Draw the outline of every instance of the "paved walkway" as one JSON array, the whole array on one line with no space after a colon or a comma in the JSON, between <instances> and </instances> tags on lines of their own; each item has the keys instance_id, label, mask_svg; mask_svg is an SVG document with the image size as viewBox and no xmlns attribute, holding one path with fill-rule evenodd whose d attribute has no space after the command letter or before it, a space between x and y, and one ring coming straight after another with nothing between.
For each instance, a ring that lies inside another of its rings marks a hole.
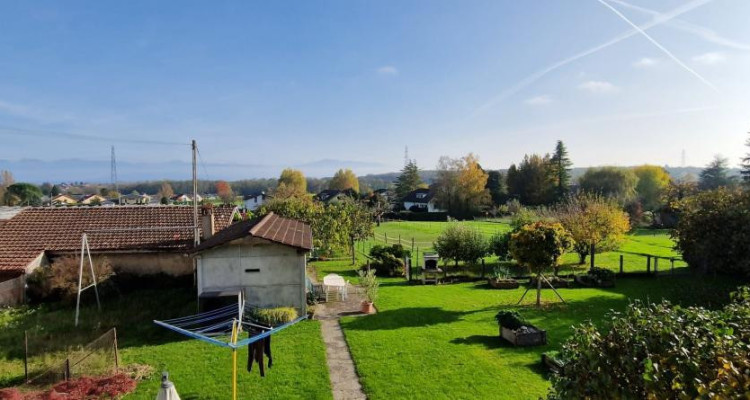
<instances>
[{"instance_id":1,"label":"paved walkway","mask_svg":"<svg viewBox=\"0 0 750 400\"><path fill-rule=\"evenodd\" d=\"M321 320L321 330L326 349L327 361L334 400L358 400L367 398L363 391L345 338L339 322L339 317L347 315L364 315L359 312L362 297L354 292L354 288L350 286L350 293L347 301L340 302L338 301L319 304L315 319Z\"/></svg>"}]
</instances>

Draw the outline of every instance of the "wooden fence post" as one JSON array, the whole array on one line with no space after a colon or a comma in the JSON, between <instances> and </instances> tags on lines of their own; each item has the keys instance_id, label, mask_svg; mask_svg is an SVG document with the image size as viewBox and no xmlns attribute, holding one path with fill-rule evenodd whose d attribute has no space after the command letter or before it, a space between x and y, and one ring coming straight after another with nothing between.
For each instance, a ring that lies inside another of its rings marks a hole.
<instances>
[{"instance_id":1,"label":"wooden fence post","mask_svg":"<svg viewBox=\"0 0 750 400\"><path fill-rule=\"evenodd\" d=\"M483 257L481 260L482 269L481 272L481 278L484 278L485 276L485 260Z\"/></svg>"},{"instance_id":2,"label":"wooden fence post","mask_svg":"<svg viewBox=\"0 0 750 400\"><path fill-rule=\"evenodd\" d=\"M28 383L29 378L28 373L28 334L26 330L24 332L24 365L25 381Z\"/></svg>"},{"instance_id":3,"label":"wooden fence post","mask_svg":"<svg viewBox=\"0 0 750 400\"><path fill-rule=\"evenodd\" d=\"M64 371L64 375L65 381L69 381L70 379L70 365L69 358L66 358L65 363L65 367L64 365L65 370Z\"/></svg>"},{"instance_id":4,"label":"wooden fence post","mask_svg":"<svg viewBox=\"0 0 750 400\"><path fill-rule=\"evenodd\" d=\"M621 254L620 253L619 260L619 266L620 274L623 274L624 272L624 256Z\"/></svg>"},{"instance_id":5,"label":"wooden fence post","mask_svg":"<svg viewBox=\"0 0 750 400\"><path fill-rule=\"evenodd\" d=\"M671 274L674 275L674 262L675 262L674 258L671 258L670 261L671 265L670 270L671 268Z\"/></svg>"},{"instance_id":6,"label":"wooden fence post","mask_svg":"<svg viewBox=\"0 0 750 400\"><path fill-rule=\"evenodd\" d=\"M649 255L647 255L647 273L650 273L651 271L651 256Z\"/></svg>"},{"instance_id":7,"label":"wooden fence post","mask_svg":"<svg viewBox=\"0 0 750 400\"><path fill-rule=\"evenodd\" d=\"M115 367L115 371L119 371L118 348L118 344L117 337L116 328L113 328L113 343L114 355Z\"/></svg>"},{"instance_id":8,"label":"wooden fence post","mask_svg":"<svg viewBox=\"0 0 750 400\"><path fill-rule=\"evenodd\" d=\"M658 274L658 263L659 259L658 257L654 257L654 273L655 275Z\"/></svg>"}]
</instances>

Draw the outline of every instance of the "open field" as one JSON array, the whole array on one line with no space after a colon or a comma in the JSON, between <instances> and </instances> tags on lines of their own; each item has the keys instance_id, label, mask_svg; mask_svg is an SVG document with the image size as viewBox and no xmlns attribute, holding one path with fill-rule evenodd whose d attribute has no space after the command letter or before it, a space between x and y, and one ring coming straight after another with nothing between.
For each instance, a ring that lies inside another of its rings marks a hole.
<instances>
[{"instance_id":1,"label":"open field","mask_svg":"<svg viewBox=\"0 0 750 400\"><path fill-rule=\"evenodd\" d=\"M101 314L93 307L82 308L81 327L73 327L74 308L68 307L53 309L46 307L25 308L0 312L0 387L20 384L23 378L23 330L42 326L49 335L50 347L64 348L68 343L82 343L113 326L117 327L121 361L126 364L132 363L147 364L155 369L154 375L139 384L135 393L126 397L136 399L154 399L159 385L160 371L167 370L183 399L226 399L231 389L231 354L229 350L195 340L188 340L182 336L154 325L151 320L171 318L195 313L196 308L194 291L185 289L139 291L122 297L113 295L106 299ZM265 378L260 378L256 366L251 373L245 372L244 366L247 358L247 349L239 350L239 391L242 396L252 393L253 397L268 398L331 399L331 394L324 350L318 321L304 321L275 335L273 339L274 365Z\"/></svg>"},{"instance_id":2,"label":"open field","mask_svg":"<svg viewBox=\"0 0 750 400\"><path fill-rule=\"evenodd\" d=\"M674 244L667 230L651 229L637 229L628 235L618 252L604 252L596 255L596 264L619 272L619 256L623 254L623 268L625 272L646 272L647 258L638 254L648 254L660 257L671 258L680 258L680 253L673 249ZM432 244L437 237L449 223L443 222L392 221L383 223L375 229L375 237L359 245L358 249L366 251L375 244L387 244L400 243L411 250L413 238L415 253L419 249L419 258L426 251L432 251ZM464 223L478 230L488 237L496 233L510 231L511 227L506 220L499 219L494 221L468 221ZM580 272L588 268L588 264L582 266L578 265L578 256L574 253L567 253L562 260L562 272ZM659 265L660 271L666 271L670 266L669 260L661 259ZM675 260L675 269L685 268L686 264L680 260ZM490 265L497 264L497 257L488 257L484 259ZM654 267L654 260L652 259L652 268Z\"/></svg>"}]
</instances>

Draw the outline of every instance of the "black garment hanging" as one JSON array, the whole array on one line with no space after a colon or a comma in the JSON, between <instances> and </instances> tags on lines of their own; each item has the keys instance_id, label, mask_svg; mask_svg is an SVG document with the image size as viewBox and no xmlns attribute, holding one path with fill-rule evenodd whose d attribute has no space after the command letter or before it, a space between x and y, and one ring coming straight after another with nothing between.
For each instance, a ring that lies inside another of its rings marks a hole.
<instances>
[{"instance_id":1,"label":"black garment hanging","mask_svg":"<svg viewBox=\"0 0 750 400\"><path fill-rule=\"evenodd\" d=\"M271 352L270 335L269 337L259 340L249 345L248 348L247 371L251 373L253 364L257 362L258 363L261 377L265 377L265 372L264 355L268 357L268 368L272 368L273 361Z\"/></svg>"}]
</instances>

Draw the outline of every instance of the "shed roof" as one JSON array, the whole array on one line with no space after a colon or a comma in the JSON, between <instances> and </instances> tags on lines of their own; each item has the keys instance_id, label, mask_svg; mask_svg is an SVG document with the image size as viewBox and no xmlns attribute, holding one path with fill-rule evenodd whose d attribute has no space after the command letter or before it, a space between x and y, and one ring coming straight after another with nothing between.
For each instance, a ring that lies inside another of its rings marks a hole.
<instances>
[{"instance_id":1,"label":"shed roof","mask_svg":"<svg viewBox=\"0 0 750 400\"><path fill-rule=\"evenodd\" d=\"M132 251L157 251L188 252L193 246L193 209L189 206L117 206L119 207L27 208L0 226L0 271L15 271L21 274L27 265L44 251L63 252L80 250L82 233L90 231L89 244L92 251L103 252ZM230 226L236 207L231 206L222 206L213 208L216 229L220 230Z\"/></svg>"},{"instance_id":2,"label":"shed roof","mask_svg":"<svg viewBox=\"0 0 750 400\"><path fill-rule=\"evenodd\" d=\"M407 194L403 200L404 202L423 203L427 203L433 198L435 193L428 189L425 188L421 189L417 189ZM419 195L425 195L420 198Z\"/></svg>"},{"instance_id":3,"label":"shed roof","mask_svg":"<svg viewBox=\"0 0 750 400\"><path fill-rule=\"evenodd\" d=\"M281 217L271 212L263 217L244 221L234 224L216 234L202 243L194 249L194 252L199 252L228 243L234 240L249 236L260 238L299 249L308 250L312 250L312 234L311 227L306 223L292 219Z\"/></svg>"}]
</instances>

